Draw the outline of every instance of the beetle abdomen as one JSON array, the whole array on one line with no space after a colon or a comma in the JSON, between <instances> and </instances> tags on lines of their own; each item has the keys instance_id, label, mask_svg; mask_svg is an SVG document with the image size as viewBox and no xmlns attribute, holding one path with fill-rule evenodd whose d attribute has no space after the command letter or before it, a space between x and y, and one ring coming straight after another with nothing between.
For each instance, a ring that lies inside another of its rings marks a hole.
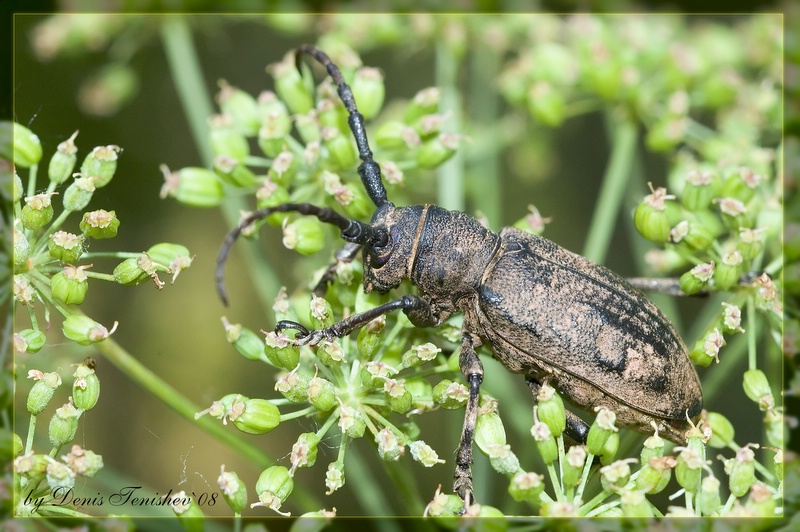
<instances>
[{"instance_id":1,"label":"beetle abdomen","mask_svg":"<svg viewBox=\"0 0 800 532\"><path fill-rule=\"evenodd\" d=\"M503 245L484 275L479 294L479 319L486 339L494 344L496 357L512 371L523 372L540 365L537 361L570 374L618 401L660 418L681 420L698 415L702 407L702 396L697 375L686 353L686 348L669 320L643 295L614 273L543 238L507 228L500 233Z\"/></svg>"}]
</instances>

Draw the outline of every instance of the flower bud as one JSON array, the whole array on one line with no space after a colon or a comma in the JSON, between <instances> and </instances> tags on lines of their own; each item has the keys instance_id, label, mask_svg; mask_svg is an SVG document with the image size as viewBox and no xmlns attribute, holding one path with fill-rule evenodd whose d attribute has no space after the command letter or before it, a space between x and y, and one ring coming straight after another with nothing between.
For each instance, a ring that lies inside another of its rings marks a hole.
<instances>
[{"instance_id":1,"label":"flower bud","mask_svg":"<svg viewBox=\"0 0 800 532\"><path fill-rule=\"evenodd\" d=\"M699 489L704 459L704 450L703 445L699 438L690 438L687 446L680 449L682 449L676 460L675 471L676 481L688 492L694 494Z\"/></svg>"},{"instance_id":2,"label":"flower bud","mask_svg":"<svg viewBox=\"0 0 800 532\"><path fill-rule=\"evenodd\" d=\"M214 207L220 204L224 196L224 192L221 181L213 171L204 168L194 167L185 167L176 172L171 172L165 164L160 167L166 181L159 192L162 199L168 196L174 197L179 202L189 206L198 207Z\"/></svg>"},{"instance_id":3,"label":"flower bud","mask_svg":"<svg viewBox=\"0 0 800 532\"><path fill-rule=\"evenodd\" d=\"M96 188L94 181L95 177L79 174L73 174L77 176L64 192L63 202L63 206L66 211L79 211L84 209L89 203Z\"/></svg>"},{"instance_id":4,"label":"flower bud","mask_svg":"<svg viewBox=\"0 0 800 532\"><path fill-rule=\"evenodd\" d=\"M749 399L757 403L763 412L774 407L774 398L767 378L763 371L756 369L750 369L745 372L743 379L743 384L744 390Z\"/></svg>"},{"instance_id":5,"label":"flower bud","mask_svg":"<svg viewBox=\"0 0 800 532\"><path fill-rule=\"evenodd\" d=\"M612 462L619 448L619 432L612 432L607 439L599 456L601 465L607 465Z\"/></svg>"},{"instance_id":6,"label":"flower bud","mask_svg":"<svg viewBox=\"0 0 800 532\"><path fill-rule=\"evenodd\" d=\"M267 69L274 78L275 86L275 91L279 97L288 107L291 112L298 115L306 113L313 108L313 96L295 65L294 59L291 55L287 55L281 62L270 65Z\"/></svg>"},{"instance_id":7,"label":"flower bud","mask_svg":"<svg viewBox=\"0 0 800 532\"><path fill-rule=\"evenodd\" d=\"M116 170L118 155L121 150L119 146L112 145L95 147L85 158L82 164L80 171L81 175L92 177L95 187L100 188L106 186L111 180Z\"/></svg>"},{"instance_id":8,"label":"flower bud","mask_svg":"<svg viewBox=\"0 0 800 532\"><path fill-rule=\"evenodd\" d=\"M33 305L36 294L27 276L23 274L16 274L13 279L13 291L15 299L24 305L31 306Z\"/></svg>"},{"instance_id":9,"label":"flower bud","mask_svg":"<svg viewBox=\"0 0 800 532\"><path fill-rule=\"evenodd\" d=\"M85 411L89 410L95 406L98 400L100 391L100 384L94 368L94 361L88 360L78 365L74 374L75 379L73 384L72 393L73 402L75 407L80 410Z\"/></svg>"},{"instance_id":10,"label":"flower bud","mask_svg":"<svg viewBox=\"0 0 800 532\"><path fill-rule=\"evenodd\" d=\"M272 207L290 201L289 193L285 188L277 184L270 179L266 179L262 185L256 192L257 208L262 209ZM275 212L265 218L266 223L273 226L281 226L284 220L288 218L291 214L280 212Z\"/></svg>"},{"instance_id":11,"label":"flower bud","mask_svg":"<svg viewBox=\"0 0 800 532\"><path fill-rule=\"evenodd\" d=\"M399 121L388 121L379 127L375 134L375 145L384 149L397 149L404 150L413 148L421 144L419 136L413 128Z\"/></svg>"},{"instance_id":12,"label":"flower bud","mask_svg":"<svg viewBox=\"0 0 800 532\"><path fill-rule=\"evenodd\" d=\"M524 501L531 503L538 503L540 494L543 492L544 488L543 476L535 473L527 472L521 472L514 475L509 485L508 491L514 500L519 502Z\"/></svg>"},{"instance_id":13,"label":"flower bud","mask_svg":"<svg viewBox=\"0 0 800 532\"><path fill-rule=\"evenodd\" d=\"M749 445L748 445L737 450L735 458L732 458L725 461L725 470L729 477L729 487L731 494L737 497L741 497L747 493L756 481L755 472L755 455Z\"/></svg>"},{"instance_id":14,"label":"flower bud","mask_svg":"<svg viewBox=\"0 0 800 532\"><path fill-rule=\"evenodd\" d=\"M454 155L460 141L460 137L455 134L442 133L436 137L424 143L420 148L416 156L416 161L421 168L430 169L438 167Z\"/></svg>"},{"instance_id":15,"label":"flower bud","mask_svg":"<svg viewBox=\"0 0 800 532\"><path fill-rule=\"evenodd\" d=\"M552 464L558 457L558 452L557 443L548 425L541 421L537 420L531 428L531 433L536 443L537 448L542 458L543 462L547 465Z\"/></svg>"},{"instance_id":16,"label":"flower bud","mask_svg":"<svg viewBox=\"0 0 800 532\"><path fill-rule=\"evenodd\" d=\"M604 407L595 408L597 415L589 430L586 447L589 453L596 455L601 455L605 444L611 433L619 431L615 425L616 417L614 412Z\"/></svg>"},{"instance_id":17,"label":"flower bud","mask_svg":"<svg viewBox=\"0 0 800 532\"><path fill-rule=\"evenodd\" d=\"M629 459L619 460L602 467L599 470L601 480L601 484L605 490L614 491L624 487L628 483L631 473L629 462L635 462L635 459Z\"/></svg>"},{"instance_id":18,"label":"flower bud","mask_svg":"<svg viewBox=\"0 0 800 532\"><path fill-rule=\"evenodd\" d=\"M741 273L742 255L735 250L732 252L724 254L721 261L715 269L713 277L716 287L723 290L729 290L738 284Z\"/></svg>"},{"instance_id":19,"label":"flower bud","mask_svg":"<svg viewBox=\"0 0 800 532\"><path fill-rule=\"evenodd\" d=\"M48 486L51 491L65 492L74 487L76 474L68 465L49 458L46 470L46 478Z\"/></svg>"},{"instance_id":20,"label":"flower bud","mask_svg":"<svg viewBox=\"0 0 800 532\"><path fill-rule=\"evenodd\" d=\"M40 229L46 225L52 220L54 212L51 202L52 193L43 193L25 198L26 205L22 207L20 219L23 226L27 229L35 231Z\"/></svg>"},{"instance_id":21,"label":"flower bud","mask_svg":"<svg viewBox=\"0 0 800 532\"><path fill-rule=\"evenodd\" d=\"M441 492L441 485L436 491L433 500L426 506L424 515L436 518L447 518L459 516L464 513L464 501L454 493L446 494ZM446 525L452 521L448 520L442 523Z\"/></svg>"},{"instance_id":22,"label":"flower bud","mask_svg":"<svg viewBox=\"0 0 800 532\"><path fill-rule=\"evenodd\" d=\"M563 401L554 388L545 383L540 388L536 398L538 407L537 411L538 419L548 426L553 436L557 437L561 435L565 429L566 425L566 418L565 409Z\"/></svg>"},{"instance_id":23,"label":"flower bud","mask_svg":"<svg viewBox=\"0 0 800 532\"><path fill-rule=\"evenodd\" d=\"M83 248L84 236L78 235L59 230L51 235L48 244L49 253L51 257L62 262L72 264L76 263L83 253Z\"/></svg>"},{"instance_id":24,"label":"flower bud","mask_svg":"<svg viewBox=\"0 0 800 532\"><path fill-rule=\"evenodd\" d=\"M75 436L77 430L79 413L72 403L68 403L57 409L49 424L48 434L51 443L53 447L57 448L71 441Z\"/></svg>"},{"instance_id":25,"label":"flower bud","mask_svg":"<svg viewBox=\"0 0 800 532\"><path fill-rule=\"evenodd\" d=\"M442 350L433 344L429 342L421 345L416 345L402 355L402 363L404 368L409 368L418 366L435 359L436 357Z\"/></svg>"},{"instance_id":26,"label":"flower bud","mask_svg":"<svg viewBox=\"0 0 800 532\"><path fill-rule=\"evenodd\" d=\"M222 464L220 475L217 480L218 485L222 493L223 497L236 515L240 514L247 504L247 491L246 484L242 482L235 472L227 472Z\"/></svg>"},{"instance_id":27,"label":"flower bud","mask_svg":"<svg viewBox=\"0 0 800 532\"><path fill-rule=\"evenodd\" d=\"M744 203L735 198L725 197L716 200L722 214L723 223L732 231L738 232L741 228L751 227L753 221Z\"/></svg>"},{"instance_id":28,"label":"flower bud","mask_svg":"<svg viewBox=\"0 0 800 532\"><path fill-rule=\"evenodd\" d=\"M348 169L355 165L357 158L355 148L349 136L342 134L339 129L329 126L323 126L321 130L321 136L323 145L327 150L334 168L339 169Z\"/></svg>"},{"instance_id":29,"label":"flower bud","mask_svg":"<svg viewBox=\"0 0 800 532\"><path fill-rule=\"evenodd\" d=\"M271 331L266 334L264 352L270 363L277 367L289 370L296 367L299 361L299 348L293 345L291 339L283 333L278 333Z\"/></svg>"},{"instance_id":30,"label":"flower bud","mask_svg":"<svg viewBox=\"0 0 800 532\"><path fill-rule=\"evenodd\" d=\"M774 496L771 489L765 483L758 481L751 486L748 500L745 505L745 509L750 511L753 515L763 517L776 517L776 501L778 497Z\"/></svg>"},{"instance_id":31,"label":"flower bud","mask_svg":"<svg viewBox=\"0 0 800 532\"><path fill-rule=\"evenodd\" d=\"M764 248L764 229L752 229L744 227L739 229L739 239L737 245L737 250L745 261L751 261L760 255Z\"/></svg>"},{"instance_id":32,"label":"flower bud","mask_svg":"<svg viewBox=\"0 0 800 532\"><path fill-rule=\"evenodd\" d=\"M686 177L686 183L680 197L682 203L689 211L700 211L706 209L710 204L715 192L714 183L717 177L709 171L692 170Z\"/></svg>"},{"instance_id":33,"label":"flower bud","mask_svg":"<svg viewBox=\"0 0 800 532\"><path fill-rule=\"evenodd\" d=\"M79 225L82 232L87 237L98 239L111 238L116 237L120 223L114 211L106 211L101 209L95 211L84 213L82 220Z\"/></svg>"},{"instance_id":34,"label":"flower bud","mask_svg":"<svg viewBox=\"0 0 800 532\"><path fill-rule=\"evenodd\" d=\"M299 467L312 467L315 463L317 456L317 447L320 441L319 437L314 432L308 432L301 434L292 448L290 459L292 466L288 473L293 476L295 469Z\"/></svg>"},{"instance_id":35,"label":"flower bud","mask_svg":"<svg viewBox=\"0 0 800 532\"><path fill-rule=\"evenodd\" d=\"M405 381L387 378L384 384L384 390L387 402L391 410L400 414L404 414L411 410L413 397L410 391L406 389Z\"/></svg>"},{"instance_id":36,"label":"flower bud","mask_svg":"<svg viewBox=\"0 0 800 532\"><path fill-rule=\"evenodd\" d=\"M48 168L48 176L50 181L56 184L60 184L66 181L73 173L77 160L77 148L74 143L76 137L79 131L75 131L71 137L58 145L56 151L51 158Z\"/></svg>"},{"instance_id":37,"label":"flower bud","mask_svg":"<svg viewBox=\"0 0 800 532\"><path fill-rule=\"evenodd\" d=\"M670 481L672 468L677 464L676 460L671 456L654 456L646 463L641 468L636 480L636 489L643 491L644 493L653 494L658 493L664 490Z\"/></svg>"},{"instance_id":38,"label":"flower bud","mask_svg":"<svg viewBox=\"0 0 800 532\"><path fill-rule=\"evenodd\" d=\"M497 412L489 412L478 415L474 435L474 441L483 453L489 455L489 448L493 445L501 445L506 444L506 435L502 421Z\"/></svg>"},{"instance_id":39,"label":"flower bud","mask_svg":"<svg viewBox=\"0 0 800 532\"><path fill-rule=\"evenodd\" d=\"M363 419L360 411L353 408L340 402L340 416L338 424L343 433L347 436L354 439L362 437L366 428L366 425Z\"/></svg>"},{"instance_id":40,"label":"flower bud","mask_svg":"<svg viewBox=\"0 0 800 532\"><path fill-rule=\"evenodd\" d=\"M733 171L725 180L719 196L730 198L734 198L743 203L749 202L754 196L759 184L765 180L761 175L757 174L747 167L740 167Z\"/></svg>"},{"instance_id":41,"label":"flower bud","mask_svg":"<svg viewBox=\"0 0 800 532\"><path fill-rule=\"evenodd\" d=\"M243 134L234 127L232 118L224 114L211 116L208 121L211 148L215 156L226 156L238 162L244 162L249 155L249 145L247 140Z\"/></svg>"},{"instance_id":42,"label":"flower bud","mask_svg":"<svg viewBox=\"0 0 800 532\"><path fill-rule=\"evenodd\" d=\"M700 490L697 497L697 506L702 516L711 516L716 514L719 510L721 506L720 487L720 481L712 475L703 478L701 482Z\"/></svg>"},{"instance_id":43,"label":"flower bud","mask_svg":"<svg viewBox=\"0 0 800 532\"><path fill-rule=\"evenodd\" d=\"M451 410L461 408L466 404L469 396L469 391L463 384L457 383L444 379L434 386L432 393L434 402L445 409Z\"/></svg>"},{"instance_id":44,"label":"flower bud","mask_svg":"<svg viewBox=\"0 0 800 532\"><path fill-rule=\"evenodd\" d=\"M577 485L580 480L584 466L588 456L586 446L582 445L576 445L569 448L566 453L565 458L562 464L562 482L565 487L572 487Z\"/></svg>"},{"instance_id":45,"label":"flower bud","mask_svg":"<svg viewBox=\"0 0 800 532\"><path fill-rule=\"evenodd\" d=\"M687 272L682 275L679 280L681 291L688 295L696 294L707 287L709 281L712 277L715 267L714 262L710 262L697 265Z\"/></svg>"},{"instance_id":46,"label":"flower bud","mask_svg":"<svg viewBox=\"0 0 800 532\"><path fill-rule=\"evenodd\" d=\"M15 272L22 271L26 271L31 267L28 263L28 259L30 258L30 245L24 233L17 228L15 223L13 231L13 260L15 268Z\"/></svg>"},{"instance_id":47,"label":"flower bud","mask_svg":"<svg viewBox=\"0 0 800 532\"><path fill-rule=\"evenodd\" d=\"M38 163L42 156L42 147L39 138L32 131L18 123L13 122L12 136L13 142L13 161L14 165L22 168L27 168Z\"/></svg>"},{"instance_id":48,"label":"flower bud","mask_svg":"<svg viewBox=\"0 0 800 532\"><path fill-rule=\"evenodd\" d=\"M259 127L259 108L258 104L253 96L240 89L230 85L224 80L219 81L220 91L216 96L216 100L223 114L230 117L233 127L242 134L247 136L251 136L255 135Z\"/></svg>"},{"instance_id":49,"label":"flower bud","mask_svg":"<svg viewBox=\"0 0 800 532\"><path fill-rule=\"evenodd\" d=\"M425 467L432 467L437 464L441 463L445 463L445 461L439 458L437 453L431 447L421 440L418 440L411 443L409 447L412 457L416 461L420 463Z\"/></svg>"},{"instance_id":50,"label":"flower bud","mask_svg":"<svg viewBox=\"0 0 800 532\"><path fill-rule=\"evenodd\" d=\"M343 486L345 482L343 462L332 462L328 466L325 483L327 490L326 495L329 495Z\"/></svg>"},{"instance_id":51,"label":"flower bud","mask_svg":"<svg viewBox=\"0 0 800 532\"><path fill-rule=\"evenodd\" d=\"M315 376L310 380L307 393L309 403L321 411L330 411L336 404L336 389L332 382L323 378Z\"/></svg>"},{"instance_id":52,"label":"flower bud","mask_svg":"<svg viewBox=\"0 0 800 532\"><path fill-rule=\"evenodd\" d=\"M46 455L38 454L34 454L32 451L16 458L13 463L15 473L29 479L35 478L39 477L45 473L50 457Z\"/></svg>"},{"instance_id":53,"label":"flower bud","mask_svg":"<svg viewBox=\"0 0 800 532\"><path fill-rule=\"evenodd\" d=\"M620 495L620 505L623 515L627 517L654 517L653 508L646 498L644 492L633 490L623 490Z\"/></svg>"},{"instance_id":54,"label":"flower bud","mask_svg":"<svg viewBox=\"0 0 800 532\"><path fill-rule=\"evenodd\" d=\"M709 332L702 338L697 341L689 354L692 361L696 364L705 367L709 366L713 360L719 363L719 351L726 343L722 334L716 327Z\"/></svg>"},{"instance_id":55,"label":"flower bud","mask_svg":"<svg viewBox=\"0 0 800 532\"><path fill-rule=\"evenodd\" d=\"M288 400L293 403L301 403L307 401L308 395L308 390L311 378L307 375L300 372L296 369L280 377L276 383L275 390L282 394Z\"/></svg>"},{"instance_id":56,"label":"flower bud","mask_svg":"<svg viewBox=\"0 0 800 532\"><path fill-rule=\"evenodd\" d=\"M43 373L32 369L29 373L29 378L37 380L28 395L27 402L27 411L33 415L38 415L44 410L53 396L56 388L61 385L61 379L59 373Z\"/></svg>"},{"instance_id":57,"label":"flower bud","mask_svg":"<svg viewBox=\"0 0 800 532\"><path fill-rule=\"evenodd\" d=\"M705 420L711 429L712 433L711 439L707 442L708 446L715 448L725 448L730 446L734 442L735 432L734 428L730 421L722 414L715 412L707 412Z\"/></svg>"},{"instance_id":58,"label":"flower bud","mask_svg":"<svg viewBox=\"0 0 800 532\"><path fill-rule=\"evenodd\" d=\"M325 240L322 225L317 219L308 217L300 217L290 223L285 225L283 229L283 243L286 248L294 250L303 255L310 255L319 251L325 246Z\"/></svg>"},{"instance_id":59,"label":"flower bud","mask_svg":"<svg viewBox=\"0 0 800 532\"><path fill-rule=\"evenodd\" d=\"M273 160L271 166L268 171L267 177L275 182L284 186L288 186L296 175L301 165L293 153L284 147ZM306 149L306 153L314 152L311 144ZM308 166L312 166L312 162L308 162Z\"/></svg>"},{"instance_id":60,"label":"flower bud","mask_svg":"<svg viewBox=\"0 0 800 532\"><path fill-rule=\"evenodd\" d=\"M379 113L384 101L385 91L383 76L379 69L367 67L361 67L356 72L352 84L352 91L359 110L366 120L372 119Z\"/></svg>"},{"instance_id":61,"label":"flower bud","mask_svg":"<svg viewBox=\"0 0 800 532\"><path fill-rule=\"evenodd\" d=\"M313 327L316 329L324 329L333 325L334 321L333 311L331 306L325 298L316 296L316 294L312 294L312 298L309 308L309 318Z\"/></svg>"},{"instance_id":62,"label":"flower bud","mask_svg":"<svg viewBox=\"0 0 800 532\"><path fill-rule=\"evenodd\" d=\"M216 174L223 181L235 187L248 187L256 184L256 176L246 165L227 155L217 155L213 161L213 167Z\"/></svg>"},{"instance_id":63,"label":"flower bud","mask_svg":"<svg viewBox=\"0 0 800 532\"><path fill-rule=\"evenodd\" d=\"M424 115L432 114L438 112L441 99L441 89L437 87L431 87L420 90L407 105L404 111L403 117L403 121L408 124L413 123Z\"/></svg>"},{"instance_id":64,"label":"flower bud","mask_svg":"<svg viewBox=\"0 0 800 532\"><path fill-rule=\"evenodd\" d=\"M39 329L33 329L29 328L18 331L15 335L15 347L18 352L26 352L31 354L36 353L42 349L46 342L46 335Z\"/></svg>"},{"instance_id":65,"label":"flower bud","mask_svg":"<svg viewBox=\"0 0 800 532\"><path fill-rule=\"evenodd\" d=\"M104 466L102 456L90 450L86 450L77 445L73 445L69 453L61 458L75 473L84 477L94 477Z\"/></svg>"},{"instance_id":66,"label":"flower bud","mask_svg":"<svg viewBox=\"0 0 800 532\"><path fill-rule=\"evenodd\" d=\"M670 230L670 238L673 243L680 243L686 246L693 251L704 251L710 248L714 241L714 237L710 229L697 222L690 222L683 220Z\"/></svg>"},{"instance_id":67,"label":"flower bud","mask_svg":"<svg viewBox=\"0 0 800 532\"><path fill-rule=\"evenodd\" d=\"M316 110L312 109L306 114L298 114L294 116L295 126L301 138L307 147L315 146L314 151L318 152L319 144L321 137L320 125ZM310 153L306 151L306 157L308 162L316 161L316 158L310 158Z\"/></svg>"},{"instance_id":68,"label":"flower bud","mask_svg":"<svg viewBox=\"0 0 800 532\"><path fill-rule=\"evenodd\" d=\"M647 239L657 243L664 243L668 241L670 236L670 225L666 210L666 205L664 201L674 199L674 196L668 195L666 189L662 187L653 189L651 184L651 194L645 196L643 202L638 205L634 213L634 224L639 233Z\"/></svg>"},{"instance_id":69,"label":"flower bud","mask_svg":"<svg viewBox=\"0 0 800 532\"><path fill-rule=\"evenodd\" d=\"M399 438L392 430L387 427L385 427L376 434L375 438L380 458L385 461L396 461L405 453L405 447Z\"/></svg>"},{"instance_id":70,"label":"flower bud","mask_svg":"<svg viewBox=\"0 0 800 532\"><path fill-rule=\"evenodd\" d=\"M241 355L250 360L256 360L267 361L264 351L264 344L255 332L249 329L241 327L241 324L230 324L223 315L222 320L227 339Z\"/></svg>"},{"instance_id":71,"label":"flower bud","mask_svg":"<svg viewBox=\"0 0 800 532\"><path fill-rule=\"evenodd\" d=\"M182 527L188 532L202 532L202 528L204 515L201 508L195 500L183 491L177 491L171 498L171 507Z\"/></svg>"},{"instance_id":72,"label":"flower bud","mask_svg":"<svg viewBox=\"0 0 800 532\"><path fill-rule=\"evenodd\" d=\"M244 408L241 412L237 412L229 416L237 428L241 431L250 434L264 434L274 429L280 422L280 413L277 407L266 399L248 399L243 402Z\"/></svg>"},{"instance_id":73,"label":"flower bud","mask_svg":"<svg viewBox=\"0 0 800 532\"><path fill-rule=\"evenodd\" d=\"M290 514L279 512L280 508L293 490L293 480L287 468L283 466L273 466L264 470L260 475L256 484L256 490L259 499L258 503L251 504L251 508L257 506L264 506L271 509L287 517Z\"/></svg>"},{"instance_id":74,"label":"flower bud","mask_svg":"<svg viewBox=\"0 0 800 532\"><path fill-rule=\"evenodd\" d=\"M172 273L172 284L174 282L181 271L190 267L193 260L193 257L185 246L171 243L159 243L150 247L146 253L154 264L162 266L168 271Z\"/></svg>"},{"instance_id":75,"label":"flower bud","mask_svg":"<svg viewBox=\"0 0 800 532\"><path fill-rule=\"evenodd\" d=\"M385 325L385 316L381 316L382 319L377 319L373 320L360 330L357 339L357 347L360 355L363 360L371 360L380 346L381 342L381 334Z\"/></svg>"},{"instance_id":76,"label":"flower bud","mask_svg":"<svg viewBox=\"0 0 800 532\"><path fill-rule=\"evenodd\" d=\"M89 345L104 340L114 332L118 324L116 322L110 331L100 324L88 317L81 315L70 315L65 318L62 327L62 331L65 337L81 345Z\"/></svg>"}]
</instances>

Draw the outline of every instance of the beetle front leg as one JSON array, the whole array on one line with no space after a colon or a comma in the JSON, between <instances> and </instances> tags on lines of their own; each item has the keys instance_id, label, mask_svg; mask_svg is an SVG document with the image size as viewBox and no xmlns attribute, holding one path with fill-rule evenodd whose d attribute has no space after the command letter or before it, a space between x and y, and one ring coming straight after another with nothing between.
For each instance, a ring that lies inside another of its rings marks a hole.
<instances>
[{"instance_id":1,"label":"beetle front leg","mask_svg":"<svg viewBox=\"0 0 800 532\"><path fill-rule=\"evenodd\" d=\"M453 491L464 501L466 506L470 505L473 498L473 490L471 469L473 440L477 420L479 391L483 378L483 366L475 352L475 339L465 330L462 334L462 343L459 361L459 366L469 385L469 396L467 402L461 436L456 458L456 465Z\"/></svg>"},{"instance_id":2,"label":"beetle front leg","mask_svg":"<svg viewBox=\"0 0 800 532\"><path fill-rule=\"evenodd\" d=\"M413 295L407 295L395 300L378 306L361 313L353 315L333 324L328 328L310 331L300 324L296 322L286 320L278 322L275 328L276 333L291 329L299 331L294 341L298 345L306 345L313 346L324 340L332 340L336 338L341 338L364 326L372 320L390 312L401 310L407 314L414 325L433 324L433 318L429 303L420 297Z\"/></svg>"}]
</instances>

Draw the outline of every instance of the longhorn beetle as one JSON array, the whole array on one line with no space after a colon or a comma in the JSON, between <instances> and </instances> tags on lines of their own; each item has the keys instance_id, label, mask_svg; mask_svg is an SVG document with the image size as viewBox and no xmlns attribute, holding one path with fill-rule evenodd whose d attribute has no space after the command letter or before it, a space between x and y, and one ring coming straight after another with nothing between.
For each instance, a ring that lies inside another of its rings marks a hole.
<instances>
[{"instance_id":1,"label":"longhorn beetle","mask_svg":"<svg viewBox=\"0 0 800 532\"><path fill-rule=\"evenodd\" d=\"M348 122L356 142L361 163L357 171L376 209L370 224L346 218L333 210L306 203L287 203L259 210L248 216L226 237L217 259L216 282L221 299L228 304L223 282L223 267L231 247L246 226L275 212L296 212L338 227L346 244L339 258L353 259L360 249L364 255L364 291L388 292L408 278L419 291L346 318L324 329L310 331L297 322L280 321L275 331L296 330L296 345L315 345L321 341L344 337L377 317L401 309L416 327L436 327L454 313L464 313L459 364L469 388L454 478L454 491L467 502L472 496L471 460L483 367L474 349L483 343L490 344L495 358L512 372L523 374L535 397L544 381L553 385L574 404L587 408L605 406L616 413L618 423L641 432L651 432L653 427L674 442L683 443L691 419L701 414L702 395L698 378L680 336L665 316L636 288L606 268L562 248L547 239L507 227L494 234L470 216L428 204L398 207L388 200L379 165L373 159L366 135L364 120L338 67L320 49L304 44L297 52L310 55L328 70L348 113ZM574 414L567 412L567 434L577 441L586 441L588 425Z\"/></svg>"}]
</instances>

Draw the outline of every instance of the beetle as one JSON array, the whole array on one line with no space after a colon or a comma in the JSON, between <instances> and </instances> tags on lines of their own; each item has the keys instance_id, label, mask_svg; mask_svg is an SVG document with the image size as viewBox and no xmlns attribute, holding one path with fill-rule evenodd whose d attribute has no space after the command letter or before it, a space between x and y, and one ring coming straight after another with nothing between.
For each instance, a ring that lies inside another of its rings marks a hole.
<instances>
[{"instance_id":1,"label":"beetle","mask_svg":"<svg viewBox=\"0 0 800 532\"><path fill-rule=\"evenodd\" d=\"M375 318L393 311L403 311L415 327L436 327L454 313L463 313L459 366L470 388L457 455L453 490L467 503L472 497L472 446L478 411L478 399L484 371L475 348L488 343L494 356L510 371L524 376L535 397L544 382L555 386L571 403L587 409L604 406L615 412L618 423L644 433L656 431L675 442L684 444L691 420L701 413L703 402L699 380L680 335L660 310L631 284L613 272L542 237L508 227L495 234L469 215L428 204L398 207L388 200L379 165L375 162L368 143L364 120L340 71L325 53L310 44L297 48L297 62L306 53L326 68L348 113L348 124L353 134L361 161L357 171L376 209L369 224L346 218L334 210L307 203L288 203L255 211L226 236L217 260L216 280L220 298L227 304L222 270L231 247L246 226L275 212L296 212L338 227L346 244L337 258L351 261L361 250L364 263L364 291L389 292L407 278L416 286L419 295L407 295L344 319L324 329L310 331L297 322L280 321L275 331L296 330L295 343L312 346L324 340L344 337ZM576 415L567 411L567 434L577 441L585 442L589 427Z\"/></svg>"}]
</instances>

